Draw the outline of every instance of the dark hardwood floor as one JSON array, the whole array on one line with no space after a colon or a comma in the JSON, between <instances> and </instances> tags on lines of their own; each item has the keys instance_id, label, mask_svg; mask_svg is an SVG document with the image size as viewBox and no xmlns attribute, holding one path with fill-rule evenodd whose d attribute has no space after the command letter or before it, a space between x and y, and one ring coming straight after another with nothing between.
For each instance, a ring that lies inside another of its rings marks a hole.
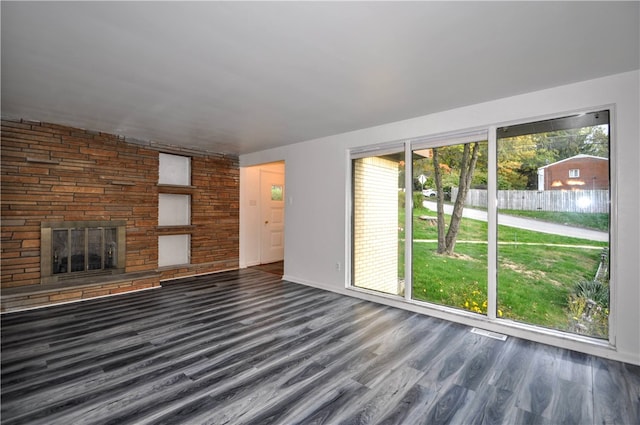
<instances>
[{"instance_id":1,"label":"dark hardwood floor","mask_svg":"<svg viewBox=\"0 0 640 425\"><path fill-rule=\"evenodd\" d=\"M253 269L263 271L269 273L278 275L282 278L284 271L284 261L280 261L276 262L263 264L251 267Z\"/></svg>"},{"instance_id":2,"label":"dark hardwood floor","mask_svg":"<svg viewBox=\"0 0 640 425\"><path fill-rule=\"evenodd\" d=\"M639 423L640 413L640 367L620 363L513 338L502 341L471 333L468 327L280 280L276 275L249 269L183 280L154 290L24 312L2 315L2 424L145 424L149 423L214 424L447 424L542 424Z\"/></svg>"}]
</instances>

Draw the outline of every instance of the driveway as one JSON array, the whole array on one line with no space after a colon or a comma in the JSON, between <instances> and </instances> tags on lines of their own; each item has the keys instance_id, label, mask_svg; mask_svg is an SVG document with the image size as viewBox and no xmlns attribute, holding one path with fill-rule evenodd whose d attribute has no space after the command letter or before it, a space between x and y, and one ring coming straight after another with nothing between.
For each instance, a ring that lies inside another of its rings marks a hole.
<instances>
[{"instance_id":1,"label":"driveway","mask_svg":"<svg viewBox=\"0 0 640 425\"><path fill-rule=\"evenodd\" d=\"M578 238L602 242L609 242L609 234L605 232L569 226L526 218L507 215L502 214L498 214L498 224L502 225L545 233ZM487 212L466 207L463 211L463 217L469 218L482 221L487 221ZM423 206L431 210L436 211L437 207L437 203L433 201L424 201ZM452 205L444 204L444 213L451 214L453 207Z\"/></svg>"}]
</instances>

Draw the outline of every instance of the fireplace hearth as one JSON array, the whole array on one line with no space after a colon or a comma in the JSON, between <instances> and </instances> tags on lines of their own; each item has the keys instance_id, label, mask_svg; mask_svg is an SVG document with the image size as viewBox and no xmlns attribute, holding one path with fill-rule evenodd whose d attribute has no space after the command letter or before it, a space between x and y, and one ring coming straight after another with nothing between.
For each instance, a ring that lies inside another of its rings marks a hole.
<instances>
[{"instance_id":1,"label":"fireplace hearth","mask_svg":"<svg viewBox=\"0 0 640 425\"><path fill-rule=\"evenodd\" d=\"M41 283L45 284L66 281L73 281L91 276L108 275L123 273L125 268L126 230L126 221L69 221L67 222L46 222L41 224Z\"/></svg>"}]
</instances>

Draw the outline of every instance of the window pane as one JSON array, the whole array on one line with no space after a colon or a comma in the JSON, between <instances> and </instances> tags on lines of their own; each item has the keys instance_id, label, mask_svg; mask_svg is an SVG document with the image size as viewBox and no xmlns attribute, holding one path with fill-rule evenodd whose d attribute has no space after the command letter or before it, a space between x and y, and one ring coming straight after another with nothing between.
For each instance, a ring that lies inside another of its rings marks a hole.
<instances>
[{"instance_id":1,"label":"window pane","mask_svg":"<svg viewBox=\"0 0 640 425\"><path fill-rule=\"evenodd\" d=\"M404 151L394 154L353 159L353 168L353 285L359 287L401 296L404 291L404 166Z\"/></svg>"},{"instance_id":2,"label":"window pane","mask_svg":"<svg viewBox=\"0 0 640 425\"><path fill-rule=\"evenodd\" d=\"M274 201L282 201L283 199L283 186L281 185L272 185L271 188L271 200Z\"/></svg>"},{"instance_id":3,"label":"window pane","mask_svg":"<svg viewBox=\"0 0 640 425\"><path fill-rule=\"evenodd\" d=\"M594 113L498 129L498 268L497 315L514 320L564 331L604 338L608 337L609 291L608 263L610 186L609 179L609 115L607 110Z\"/></svg>"},{"instance_id":4,"label":"window pane","mask_svg":"<svg viewBox=\"0 0 640 425\"><path fill-rule=\"evenodd\" d=\"M414 188L413 231L412 294L415 299L467 310L480 314L487 314L487 220L486 207L477 202L471 203L465 193L473 188L486 192L487 174L487 141L481 141L413 151L413 176Z\"/></svg>"}]
</instances>

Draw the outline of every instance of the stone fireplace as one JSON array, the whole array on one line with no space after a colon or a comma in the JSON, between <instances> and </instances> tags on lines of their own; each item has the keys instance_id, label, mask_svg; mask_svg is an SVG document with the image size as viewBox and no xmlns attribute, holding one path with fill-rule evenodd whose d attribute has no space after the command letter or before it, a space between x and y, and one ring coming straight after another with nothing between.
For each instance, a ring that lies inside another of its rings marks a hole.
<instances>
[{"instance_id":1,"label":"stone fireplace","mask_svg":"<svg viewBox=\"0 0 640 425\"><path fill-rule=\"evenodd\" d=\"M126 253L126 221L66 221L64 222L42 222L41 227L41 284L48 284L68 281L73 282L79 279L96 278L124 273Z\"/></svg>"},{"instance_id":2,"label":"stone fireplace","mask_svg":"<svg viewBox=\"0 0 640 425\"><path fill-rule=\"evenodd\" d=\"M53 124L15 119L2 119L2 164L0 168L2 207L2 266L0 311L12 311L160 287L161 281L238 268L239 238L239 166L238 157L177 148L138 140L131 143L121 136ZM160 194L174 194L190 198L191 204L188 224L161 225L159 221ZM190 158L189 185L160 184L160 151ZM188 264L160 265L159 241L185 234L188 241Z\"/></svg>"}]
</instances>

